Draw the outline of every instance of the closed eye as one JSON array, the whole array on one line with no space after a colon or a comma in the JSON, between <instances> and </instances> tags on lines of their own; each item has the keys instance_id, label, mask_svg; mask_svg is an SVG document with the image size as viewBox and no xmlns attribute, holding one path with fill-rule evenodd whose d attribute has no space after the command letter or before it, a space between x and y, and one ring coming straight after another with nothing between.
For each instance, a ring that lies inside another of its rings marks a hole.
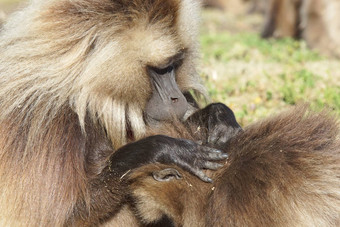
<instances>
[{"instance_id":1,"label":"closed eye","mask_svg":"<svg viewBox=\"0 0 340 227\"><path fill-rule=\"evenodd\" d=\"M166 61L168 62L168 64L158 67L152 66L148 66L148 69L159 75L163 75L171 72L177 69L182 65L185 55L185 49L183 49L183 51L168 59L170 60Z\"/></svg>"},{"instance_id":2,"label":"closed eye","mask_svg":"<svg viewBox=\"0 0 340 227\"><path fill-rule=\"evenodd\" d=\"M151 67L150 69L160 75L164 75L164 74L172 72L174 69L174 65L170 65L164 68Z\"/></svg>"}]
</instances>

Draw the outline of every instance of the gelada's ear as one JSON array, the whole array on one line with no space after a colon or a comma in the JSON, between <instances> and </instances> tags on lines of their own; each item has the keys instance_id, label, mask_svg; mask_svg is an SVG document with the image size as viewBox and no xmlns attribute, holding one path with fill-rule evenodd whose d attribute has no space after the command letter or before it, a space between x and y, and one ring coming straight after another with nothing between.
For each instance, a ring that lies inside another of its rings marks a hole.
<instances>
[{"instance_id":1,"label":"gelada's ear","mask_svg":"<svg viewBox=\"0 0 340 227\"><path fill-rule=\"evenodd\" d=\"M158 171L154 171L152 174L153 178L157 181L163 182L164 181L168 181L182 179L182 176L176 169L172 168L169 168Z\"/></svg>"}]
</instances>

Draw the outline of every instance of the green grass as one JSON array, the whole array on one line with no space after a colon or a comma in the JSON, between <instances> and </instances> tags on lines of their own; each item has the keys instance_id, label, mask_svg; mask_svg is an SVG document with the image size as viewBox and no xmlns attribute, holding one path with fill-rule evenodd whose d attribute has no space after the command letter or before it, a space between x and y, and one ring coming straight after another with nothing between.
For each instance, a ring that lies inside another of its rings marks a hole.
<instances>
[{"instance_id":1,"label":"green grass","mask_svg":"<svg viewBox=\"0 0 340 227\"><path fill-rule=\"evenodd\" d=\"M202 34L200 40L203 47L209 47L204 49L204 59L214 58L218 60L225 61L233 59L239 59L249 63L253 59L252 52L257 51L264 57L263 61L291 64L298 62L321 60L323 58L315 52L309 50L304 42L300 42L289 38L278 40L271 39L269 40L264 40L254 33L243 33L233 34L226 32L222 32L215 34Z\"/></svg>"},{"instance_id":2,"label":"green grass","mask_svg":"<svg viewBox=\"0 0 340 227\"><path fill-rule=\"evenodd\" d=\"M224 102L232 108L241 124L245 125L293 105L306 102L310 104L313 109L329 108L340 116L340 64L339 60L328 58L309 49L305 42L294 40L289 38L277 40L273 39L265 40L259 37L258 32L253 29L243 29L244 31L239 31L224 29L225 24L224 20L228 19L228 23L233 23L230 17L215 16L210 12L204 12L204 21L200 38L202 53L202 77L208 89L209 94L213 102ZM241 23L239 18L235 18L235 23ZM247 23L247 19L241 18L242 23Z\"/></svg>"}]
</instances>

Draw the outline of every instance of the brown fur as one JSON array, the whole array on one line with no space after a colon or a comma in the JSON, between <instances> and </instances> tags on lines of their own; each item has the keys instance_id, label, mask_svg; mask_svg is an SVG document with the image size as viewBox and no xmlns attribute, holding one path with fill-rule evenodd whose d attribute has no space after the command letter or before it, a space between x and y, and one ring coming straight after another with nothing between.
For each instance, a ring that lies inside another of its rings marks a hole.
<instances>
[{"instance_id":1,"label":"brown fur","mask_svg":"<svg viewBox=\"0 0 340 227\"><path fill-rule=\"evenodd\" d=\"M136 212L146 222L152 222L164 215L170 216L176 226L337 226L340 222L340 131L339 122L329 115L324 113L315 114L301 107L293 110L254 124L246 128L243 133L239 134L226 145L225 150L231 155L224 167L212 174L213 184L206 183L174 166L170 167L178 170L184 178L160 182L155 181L152 176L154 172L169 168L169 166L154 164L140 168L130 175L132 195L135 199Z\"/></svg>"},{"instance_id":2,"label":"brown fur","mask_svg":"<svg viewBox=\"0 0 340 227\"><path fill-rule=\"evenodd\" d=\"M200 84L196 71L198 20L199 4L194 0L135 0L131 1L117 0L33 0L28 7L12 15L4 26L0 36L0 186L0 226L41 226L90 225L105 221L115 215L120 209L120 202L124 197L124 187L118 178L106 176L109 157L115 150L132 139L144 138L148 127L143 118L143 109L151 93L151 86L145 67L163 65L173 56L179 52L185 52L185 58L177 73L177 83L183 92L191 89L204 94L204 87ZM112 188L106 189L103 185L109 184Z\"/></svg>"},{"instance_id":3,"label":"brown fur","mask_svg":"<svg viewBox=\"0 0 340 227\"><path fill-rule=\"evenodd\" d=\"M325 54L329 55L340 56L340 47L339 49L340 41L339 37L340 31L340 19L337 12L340 10L340 2L337 0L270 0L267 8L265 24L262 33L262 37L269 37L273 36L278 38L285 37L303 38L310 47L320 51Z\"/></svg>"}]
</instances>

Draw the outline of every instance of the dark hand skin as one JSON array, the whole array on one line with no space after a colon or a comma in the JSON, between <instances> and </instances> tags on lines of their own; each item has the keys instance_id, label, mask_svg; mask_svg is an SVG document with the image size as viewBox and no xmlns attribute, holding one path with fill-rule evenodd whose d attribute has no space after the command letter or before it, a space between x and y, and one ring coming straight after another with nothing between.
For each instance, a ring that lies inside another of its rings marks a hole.
<instances>
[{"instance_id":1,"label":"dark hand skin","mask_svg":"<svg viewBox=\"0 0 340 227\"><path fill-rule=\"evenodd\" d=\"M209 169L216 170L223 165L214 162L226 159L229 156L216 149L200 145L190 140L182 139L177 139L162 135L151 136L135 142L126 145L115 151L111 150L110 142L102 135L87 135L87 140L90 145L84 147L88 148L87 152L89 155L88 162L96 164L98 159L105 158L106 154L113 153L110 157L106 167L101 172L99 175L90 180L90 186L89 191L91 203L91 212L89 213L83 201L77 203L74 215L75 219L78 220L77 225L82 226L95 226L100 222L104 222L114 216L115 213L119 211L122 205L129 203L129 198L128 183L125 176L130 172L144 165L152 163L174 164L193 174L205 182L211 183L213 181L203 173L203 169ZM170 222L166 220L163 222L155 224L155 226L165 226ZM93 168L95 173L98 167L94 164Z\"/></svg>"},{"instance_id":2,"label":"dark hand skin","mask_svg":"<svg viewBox=\"0 0 340 227\"><path fill-rule=\"evenodd\" d=\"M199 110L187 119L186 123L202 128L202 131L198 133L203 133L205 140L201 142L205 145L212 146L221 150L231 138L235 136L243 130L236 120L235 116L233 112L230 108L225 105L221 103L214 103L209 105L203 109Z\"/></svg>"},{"instance_id":3,"label":"dark hand skin","mask_svg":"<svg viewBox=\"0 0 340 227\"><path fill-rule=\"evenodd\" d=\"M144 165L151 163L175 164L187 171L195 175L205 182L212 182L212 180L203 173L202 169L207 169L216 170L223 165L213 162L225 159L229 156L213 148L202 146L192 141L184 139L177 139L162 135L155 135L129 144L121 148L114 153L111 158L112 162L110 168L114 173L122 176L129 171Z\"/></svg>"},{"instance_id":4,"label":"dark hand skin","mask_svg":"<svg viewBox=\"0 0 340 227\"><path fill-rule=\"evenodd\" d=\"M202 170L207 169L215 170L222 166L222 165L215 162L228 158L228 155L221 152L221 151L210 147L222 148L229 140L243 130L237 122L232 110L222 103L209 104L206 108L196 111L185 123L198 126L206 129L205 134L206 139L203 143L211 147L203 146L190 140L182 139L177 139L162 135L152 136L126 145L115 152L111 158L111 170L117 174L122 176L129 171L144 165L157 162L165 164L175 164L200 178L202 180L206 182L211 182L211 179L206 176Z\"/></svg>"}]
</instances>

